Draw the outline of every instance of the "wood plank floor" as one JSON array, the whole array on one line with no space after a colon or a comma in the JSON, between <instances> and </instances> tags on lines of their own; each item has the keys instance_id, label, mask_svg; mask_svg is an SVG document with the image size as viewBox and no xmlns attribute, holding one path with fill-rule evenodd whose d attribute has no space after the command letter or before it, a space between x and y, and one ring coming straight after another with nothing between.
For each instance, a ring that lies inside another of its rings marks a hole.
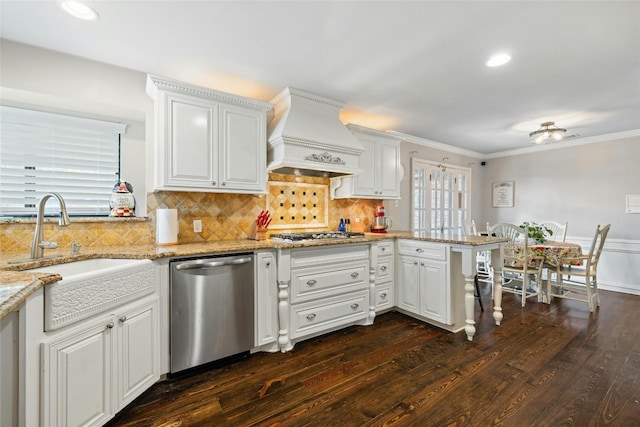
<instances>
[{"instance_id":1,"label":"wood plank floor","mask_svg":"<svg viewBox=\"0 0 640 427\"><path fill-rule=\"evenodd\" d=\"M290 353L258 353L240 361L183 378L168 380L157 384L117 415L108 426L491 426L640 426L640 296L601 291L601 307L591 315L585 303L556 299L549 305L530 302L522 309L517 297L506 293L503 299L504 319L501 326L495 327L490 310L479 316L475 341L467 342L464 333L452 334L395 312L379 315L371 327L356 326L297 344ZM484 295L485 306L489 305L489 297Z\"/></svg>"}]
</instances>

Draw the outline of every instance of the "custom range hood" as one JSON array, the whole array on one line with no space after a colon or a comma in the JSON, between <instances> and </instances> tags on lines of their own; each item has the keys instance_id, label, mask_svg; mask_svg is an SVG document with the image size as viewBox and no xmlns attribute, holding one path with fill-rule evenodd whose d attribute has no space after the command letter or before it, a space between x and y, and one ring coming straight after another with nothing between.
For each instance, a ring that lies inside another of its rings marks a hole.
<instances>
[{"instance_id":1,"label":"custom range hood","mask_svg":"<svg viewBox=\"0 0 640 427\"><path fill-rule=\"evenodd\" d=\"M359 155L364 151L364 147L339 119L339 112L344 104L297 89L287 87L278 95L270 101L274 106L272 119L268 127L268 171L274 173L332 177L363 173L359 166Z\"/></svg>"}]
</instances>

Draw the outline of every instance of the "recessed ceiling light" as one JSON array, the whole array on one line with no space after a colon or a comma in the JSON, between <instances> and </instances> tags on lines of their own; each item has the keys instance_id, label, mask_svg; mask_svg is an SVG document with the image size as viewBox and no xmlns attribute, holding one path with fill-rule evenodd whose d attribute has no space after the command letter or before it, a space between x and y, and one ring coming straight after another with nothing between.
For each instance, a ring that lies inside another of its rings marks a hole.
<instances>
[{"instance_id":1,"label":"recessed ceiling light","mask_svg":"<svg viewBox=\"0 0 640 427\"><path fill-rule=\"evenodd\" d=\"M503 65L507 63L511 60L511 56L505 53L501 53L493 56L487 61L486 65L490 67L495 67Z\"/></svg>"},{"instance_id":2,"label":"recessed ceiling light","mask_svg":"<svg viewBox=\"0 0 640 427\"><path fill-rule=\"evenodd\" d=\"M91 7L84 2L78 1L64 0L66 1L59 1L59 5L60 5L62 9L74 17L79 19L91 21L99 19L98 13Z\"/></svg>"}]
</instances>

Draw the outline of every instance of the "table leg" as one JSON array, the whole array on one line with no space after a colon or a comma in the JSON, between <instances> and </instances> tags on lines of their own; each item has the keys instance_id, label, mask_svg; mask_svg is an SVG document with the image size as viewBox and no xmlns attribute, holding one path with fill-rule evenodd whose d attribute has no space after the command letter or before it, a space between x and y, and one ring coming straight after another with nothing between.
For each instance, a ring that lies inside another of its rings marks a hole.
<instances>
[{"instance_id":1,"label":"table leg","mask_svg":"<svg viewBox=\"0 0 640 427\"><path fill-rule=\"evenodd\" d=\"M498 249L491 250L492 267L494 272L493 283L493 292L494 308L493 315L496 325L500 325L503 316L501 304L502 296L502 277L503 271L502 271L504 255L503 247L502 246Z\"/></svg>"}]
</instances>

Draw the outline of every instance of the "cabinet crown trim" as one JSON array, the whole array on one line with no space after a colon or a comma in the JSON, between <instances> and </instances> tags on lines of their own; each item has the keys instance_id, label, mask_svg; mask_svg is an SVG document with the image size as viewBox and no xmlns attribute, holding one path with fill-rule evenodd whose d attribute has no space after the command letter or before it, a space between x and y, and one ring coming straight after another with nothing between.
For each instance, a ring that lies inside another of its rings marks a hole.
<instances>
[{"instance_id":1,"label":"cabinet crown trim","mask_svg":"<svg viewBox=\"0 0 640 427\"><path fill-rule=\"evenodd\" d=\"M243 106L266 112L271 110L274 106L270 103L227 93L207 88L197 86L149 74L147 77L146 92L154 101L157 97L158 91L161 90L176 93L180 93L216 101Z\"/></svg>"}]
</instances>

